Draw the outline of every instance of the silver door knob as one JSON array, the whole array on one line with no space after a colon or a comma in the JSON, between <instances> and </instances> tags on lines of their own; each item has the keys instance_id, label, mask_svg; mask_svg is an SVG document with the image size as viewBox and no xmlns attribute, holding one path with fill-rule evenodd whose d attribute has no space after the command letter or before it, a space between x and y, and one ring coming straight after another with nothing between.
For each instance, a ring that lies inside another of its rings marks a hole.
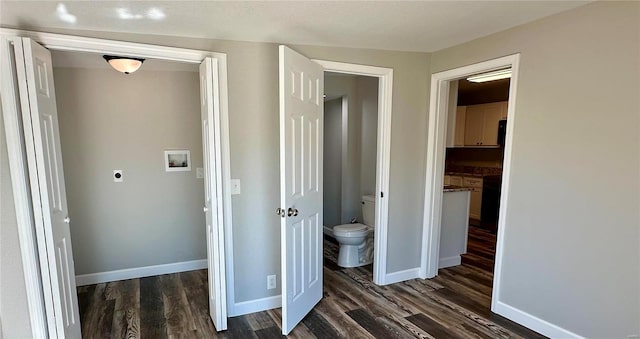
<instances>
[{"instance_id":1,"label":"silver door knob","mask_svg":"<svg viewBox=\"0 0 640 339\"><path fill-rule=\"evenodd\" d=\"M285 216L285 210L279 207L276 209L276 213L277 215L282 217L283 219Z\"/></svg>"},{"instance_id":2,"label":"silver door knob","mask_svg":"<svg viewBox=\"0 0 640 339\"><path fill-rule=\"evenodd\" d=\"M208 207L204 206L206 207L203 207L203 211L204 213L208 212L209 208L208 210Z\"/></svg>"},{"instance_id":3,"label":"silver door knob","mask_svg":"<svg viewBox=\"0 0 640 339\"><path fill-rule=\"evenodd\" d=\"M287 212L287 214L290 218L292 216L296 216L298 215L298 211L297 209L289 208Z\"/></svg>"},{"instance_id":4,"label":"silver door knob","mask_svg":"<svg viewBox=\"0 0 640 339\"><path fill-rule=\"evenodd\" d=\"M63 220L66 224L70 224L70 219L68 216L63 219Z\"/></svg>"}]
</instances>

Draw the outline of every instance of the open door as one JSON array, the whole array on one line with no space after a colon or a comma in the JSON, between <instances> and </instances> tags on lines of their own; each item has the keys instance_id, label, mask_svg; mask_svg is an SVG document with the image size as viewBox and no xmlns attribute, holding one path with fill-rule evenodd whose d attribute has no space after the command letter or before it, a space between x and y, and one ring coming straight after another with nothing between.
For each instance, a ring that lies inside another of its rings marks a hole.
<instances>
[{"instance_id":1,"label":"open door","mask_svg":"<svg viewBox=\"0 0 640 339\"><path fill-rule=\"evenodd\" d=\"M65 338L81 338L81 329L75 279L75 274L73 257L63 169L51 56L47 49L27 38L14 41L17 72L25 130L25 143L35 211L42 211L42 214L34 213L40 258L50 337Z\"/></svg>"},{"instance_id":2,"label":"open door","mask_svg":"<svg viewBox=\"0 0 640 339\"><path fill-rule=\"evenodd\" d=\"M206 215L206 234L207 244L209 311L212 320L217 331L227 330L226 283L226 277L224 247L224 227L222 199L222 184L221 151L219 147L220 143L220 130L217 121L220 113L219 104L215 98L219 97L217 60L207 57L200 65L199 69L200 87L203 154L205 190L205 202L203 210Z\"/></svg>"},{"instance_id":3,"label":"open door","mask_svg":"<svg viewBox=\"0 0 640 339\"><path fill-rule=\"evenodd\" d=\"M280 132L281 207L277 211L281 218L282 316L282 331L286 336L322 298L323 280L322 232L323 218L322 210L323 188L323 111L324 75L322 66L285 46L279 46Z\"/></svg>"}]
</instances>

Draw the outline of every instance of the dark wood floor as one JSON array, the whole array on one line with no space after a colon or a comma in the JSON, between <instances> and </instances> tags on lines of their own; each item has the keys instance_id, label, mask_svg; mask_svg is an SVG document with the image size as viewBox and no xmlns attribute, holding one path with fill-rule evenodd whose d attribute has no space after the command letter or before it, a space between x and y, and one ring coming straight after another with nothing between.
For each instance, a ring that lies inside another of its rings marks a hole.
<instances>
[{"instance_id":1,"label":"dark wood floor","mask_svg":"<svg viewBox=\"0 0 640 339\"><path fill-rule=\"evenodd\" d=\"M467 247L467 253L462 255L462 262L466 264L486 271L492 273L494 269L495 254L496 248L496 235L490 231L471 225L469 227Z\"/></svg>"},{"instance_id":2,"label":"dark wood floor","mask_svg":"<svg viewBox=\"0 0 640 339\"><path fill-rule=\"evenodd\" d=\"M371 266L347 269L336 266L337 244L325 240L324 298L291 333L291 338L497 338L536 338L540 335L490 312L491 273L465 264L439 271L439 277L429 280L418 279L386 286L378 286L372 283ZM207 298L207 275L204 270L78 287L83 338L281 338L281 311L276 309L228 319L228 331L216 333L208 315Z\"/></svg>"}]
</instances>

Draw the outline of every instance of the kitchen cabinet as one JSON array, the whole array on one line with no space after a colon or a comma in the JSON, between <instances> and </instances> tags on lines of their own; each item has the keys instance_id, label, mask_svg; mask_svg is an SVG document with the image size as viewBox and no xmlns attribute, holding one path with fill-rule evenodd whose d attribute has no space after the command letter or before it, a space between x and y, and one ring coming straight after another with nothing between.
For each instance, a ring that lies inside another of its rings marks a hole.
<instances>
[{"instance_id":1,"label":"kitchen cabinet","mask_svg":"<svg viewBox=\"0 0 640 339\"><path fill-rule=\"evenodd\" d=\"M442 206L438 269L460 265L461 261L461 254L467 253L467 245L469 218L469 191L454 191L450 192L446 191L443 194Z\"/></svg>"},{"instance_id":2,"label":"kitchen cabinet","mask_svg":"<svg viewBox=\"0 0 640 339\"><path fill-rule=\"evenodd\" d=\"M506 119L507 109L507 102L498 102L492 103L466 106L465 113L464 136L464 146L498 146L497 138L498 136L498 124L499 120Z\"/></svg>"},{"instance_id":3,"label":"kitchen cabinet","mask_svg":"<svg viewBox=\"0 0 640 339\"><path fill-rule=\"evenodd\" d=\"M467 106L458 106L456 109L455 126L454 130L453 143L454 146L464 146L465 130L466 110Z\"/></svg>"},{"instance_id":4,"label":"kitchen cabinet","mask_svg":"<svg viewBox=\"0 0 640 339\"><path fill-rule=\"evenodd\" d=\"M470 200L469 215L470 218L481 220L482 193L483 181L481 177L463 177L463 186L471 188Z\"/></svg>"}]
</instances>

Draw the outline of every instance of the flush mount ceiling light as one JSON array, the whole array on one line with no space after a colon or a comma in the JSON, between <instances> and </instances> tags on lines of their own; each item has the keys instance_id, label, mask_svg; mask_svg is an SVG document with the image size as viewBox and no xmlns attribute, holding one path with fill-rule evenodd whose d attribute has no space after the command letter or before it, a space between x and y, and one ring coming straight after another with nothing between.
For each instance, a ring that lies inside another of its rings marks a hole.
<instances>
[{"instance_id":1,"label":"flush mount ceiling light","mask_svg":"<svg viewBox=\"0 0 640 339\"><path fill-rule=\"evenodd\" d=\"M489 72L468 77L467 80L471 82L475 82L478 83L491 81L503 79L510 78L512 73L511 68L507 69L503 69Z\"/></svg>"},{"instance_id":2,"label":"flush mount ceiling light","mask_svg":"<svg viewBox=\"0 0 640 339\"><path fill-rule=\"evenodd\" d=\"M125 74L129 74L134 72L138 70L144 61L145 59L127 57L115 56L104 55L103 58L116 70L120 72Z\"/></svg>"}]
</instances>

